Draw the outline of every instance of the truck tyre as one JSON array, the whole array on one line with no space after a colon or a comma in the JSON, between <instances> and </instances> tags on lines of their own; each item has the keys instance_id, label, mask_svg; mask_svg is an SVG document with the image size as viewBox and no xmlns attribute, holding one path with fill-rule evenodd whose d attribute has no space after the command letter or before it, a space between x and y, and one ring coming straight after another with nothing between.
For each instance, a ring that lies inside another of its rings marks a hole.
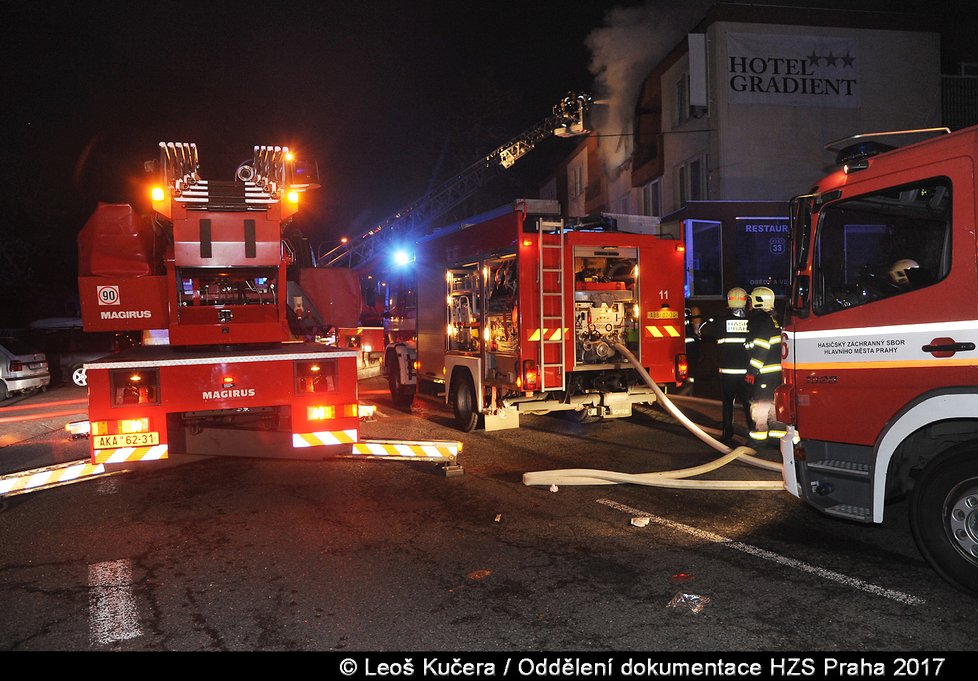
<instances>
[{"instance_id":1,"label":"truck tyre","mask_svg":"<svg viewBox=\"0 0 978 681\"><path fill-rule=\"evenodd\" d=\"M946 580L961 590L978 596L978 448L970 448L946 456L928 466L914 488L910 511L911 527L918 548L934 569Z\"/></svg>"},{"instance_id":2,"label":"truck tyre","mask_svg":"<svg viewBox=\"0 0 978 681\"><path fill-rule=\"evenodd\" d=\"M462 432L471 432L476 426L478 419L478 415L476 407L477 403L474 386L471 379L466 372L453 378L449 398L452 405L456 425Z\"/></svg>"},{"instance_id":3,"label":"truck tyre","mask_svg":"<svg viewBox=\"0 0 978 681\"><path fill-rule=\"evenodd\" d=\"M87 373L85 368L81 365L72 368L71 377L72 382L75 386L82 387L87 387Z\"/></svg>"},{"instance_id":4,"label":"truck tyre","mask_svg":"<svg viewBox=\"0 0 978 681\"><path fill-rule=\"evenodd\" d=\"M6 400L9 394L6 384L0 379L0 401Z\"/></svg>"},{"instance_id":5,"label":"truck tyre","mask_svg":"<svg viewBox=\"0 0 978 681\"><path fill-rule=\"evenodd\" d=\"M395 355L387 366L389 389L393 404L398 407L409 407L413 401L414 391L413 386L406 386L401 383L399 362Z\"/></svg>"}]
</instances>

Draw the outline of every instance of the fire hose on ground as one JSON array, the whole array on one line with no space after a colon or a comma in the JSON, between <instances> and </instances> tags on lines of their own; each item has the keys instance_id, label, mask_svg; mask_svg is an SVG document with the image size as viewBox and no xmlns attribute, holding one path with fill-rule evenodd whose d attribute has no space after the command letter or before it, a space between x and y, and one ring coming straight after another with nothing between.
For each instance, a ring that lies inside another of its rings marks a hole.
<instances>
[{"instance_id":1,"label":"fire hose on ground","mask_svg":"<svg viewBox=\"0 0 978 681\"><path fill-rule=\"evenodd\" d=\"M660 487L717 490L784 490L782 480L692 480L688 479L717 469L735 460L740 460L750 465L772 471L781 472L781 464L765 460L756 456L757 452L753 449L745 446L731 448L712 437L680 411L652 379L631 352L623 344L615 343L614 347L637 371L641 377L653 391L659 402L668 413L704 443L721 452L722 456L711 462L699 466L677 470L633 474L593 469L568 469L528 472L523 475L524 485L590 485L635 484Z\"/></svg>"}]
</instances>

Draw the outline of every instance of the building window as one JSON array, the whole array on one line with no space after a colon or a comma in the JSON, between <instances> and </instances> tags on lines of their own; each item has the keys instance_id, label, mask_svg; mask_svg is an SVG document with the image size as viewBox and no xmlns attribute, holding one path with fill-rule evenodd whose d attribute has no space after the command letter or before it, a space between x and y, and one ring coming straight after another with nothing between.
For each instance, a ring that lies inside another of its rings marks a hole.
<instances>
[{"instance_id":1,"label":"building window","mask_svg":"<svg viewBox=\"0 0 978 681\"><path fill-rule=\"evenodd\" d=\"M644 214L651 216L661 216L661 188L660 181L657 179L650 182L643 187L642 197Z\"/></svg>"},{"instance_id":2,"label":"building window","mask_svg":"<svg viewBox=\"0 0 978 681\"><path fill-rule=\"evenodd\" d=\"M698 201L707 199L706 184L706 164L703 157L698 157L680 164L676 169L676 195L678 207L682 207L689 201Z\"/></svg>"},{"instance_id":3,"label":"building window","mask_svg":"<svg viewBox=\"0 0 978 681\"><path fill-rule=\"evenodd\" d=\"M674 121L676 125L680 124L688 120L690 116L689 91L689 75L684 72L676 84L676 105Z\"/></svg>"},{"instance_id":4,"label":"building window","mask_svg":"<svg viewBox=\"0 0 978 681\"><path fill-rule=\"evenodd\" d=\"M721 223L716 221L686 220L685 225L686 281L685 289L686 297L723 296L721 233Z\"/></svg>"},{"instance_id":5,"label":"building window","mask_svg":"<svg viewBox=\"0 0 978 681\"><path fill-rule=\"evenodd\" d=\"M582 195L585 189L584 170L583 165L576 165L571 169L569 193L571 198L575 199Z\"/></svg>"}]
</instances>

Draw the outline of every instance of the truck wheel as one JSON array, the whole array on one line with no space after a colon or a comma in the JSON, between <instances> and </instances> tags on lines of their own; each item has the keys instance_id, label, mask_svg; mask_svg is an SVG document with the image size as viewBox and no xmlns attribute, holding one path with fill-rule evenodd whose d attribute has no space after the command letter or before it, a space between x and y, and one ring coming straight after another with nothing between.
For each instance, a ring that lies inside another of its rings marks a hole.
<instances>
[{"instance_id":1,"label":"truck wheel","mask_svg":"<svg viewBox=\"0 0 978 681\"><path fill-rule=\"evenodd\" d=\"M6 384L0 379L0 401L6 400L9 395Z\"/></svg>"},{"instance_id":2,"label":"truck wheel","mask_svg":"<svg viewBox=\"0 0 978 681\"><path fill-rule=\"evenodd\" d=\"M959 589L978 596L978 450L970 449L947 456L928 466L914 488L910 511L911 528L918 547L926 559L941 576Z\"/></svg>"},{"instance_id":3,"label":"truck wheel","mask_svg":"<svg viewBox=\"0 0 978 681\"><path fill-rule=\"evenodd\" d=\"M80 387L87 387L87 373L84 366L77 366L72 369L71 377L73 385Z\"/></svg>"},{"instance_id":4,"label":"truck wheel","mask_svg":"<svg viewBox=\"0 0 978 681\"><path fill-rule=\"evenodd\" d=\"M390 393L393 404L398 407L409 407L413 400L414 393L413 386L406 386L401 383L399 363L397 359L393 359L388 366L388 380Z\"/></svg>"},{"instance_id":5,"label":"truck wheel","mask_svg":"<svg viewBox=\"0 0 978 681\"><path fill-rule=\"evenodd\" d=\"M452 386L450 390L450 401L452 405L456 424L459 429L464 432L471 432L476 426L478 419L478 414L476 408L476 399L474 387L471 379L467 374L460 376L452 381Z\"/></svg>"}]
</instances>

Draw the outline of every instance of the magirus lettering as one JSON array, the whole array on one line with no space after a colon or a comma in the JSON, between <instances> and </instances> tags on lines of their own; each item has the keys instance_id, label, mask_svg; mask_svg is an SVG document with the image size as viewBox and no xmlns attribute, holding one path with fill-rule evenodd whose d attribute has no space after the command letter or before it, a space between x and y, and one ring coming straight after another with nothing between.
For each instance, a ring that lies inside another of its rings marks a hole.
<instances>
[{"instance_id":1,"label":"magirus lettering","mask_svg":"<svg viewBox=\"0 0 978 681\"><path fill-rule=\"evenodd\" d=\"M152 317L152 312L149 310L130 310L126 311L102 311L100 314L101 319L105 320L122 319L148 319Z\"/></svg>"},{"instance_id":2,"label":"magirus lettering","mask_svg":"<svg viewBox=\"0 0 978 681\"><path fill-rule=\"evenodd\" d=\"M256 393L255 389L251 388L247 389L229 389L213 391L202 391L202 398L206 400L211 399L243 398L250 397L254 397Z\"/></svg>"}]
</instances>

